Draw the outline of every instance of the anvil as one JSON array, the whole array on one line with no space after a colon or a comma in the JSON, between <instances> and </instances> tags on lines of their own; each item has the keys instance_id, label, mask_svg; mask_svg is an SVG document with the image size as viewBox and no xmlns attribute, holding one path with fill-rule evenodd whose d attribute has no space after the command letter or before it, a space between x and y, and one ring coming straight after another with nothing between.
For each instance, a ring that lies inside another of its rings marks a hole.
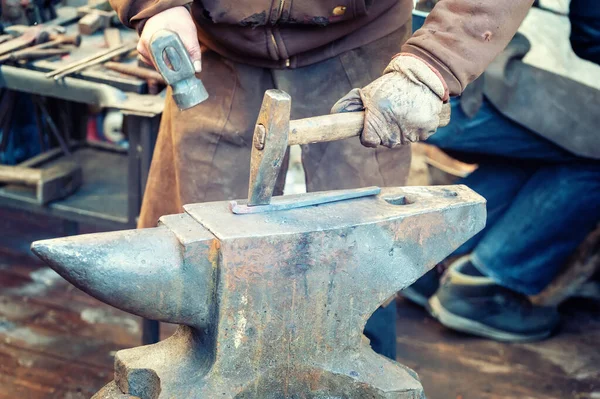
<instances>
[{"instance_id":1,"label":"anvil","mask_svg":"<svg viewBox=\"0 0 600 399\"><path fill-rule=\"evenodd\" d=\"M267 213L234 215L226 201L186 205L182 214L163 216L155 228L76 236L35 242L31 249L69 282L101 301L142 317L181 325L173 336L156 344L118 351L115 357L115 379L93 397L97 399L215 398L424 398L422 387L414 371L374 353L362 332L368 318L381 304L418 278L485 226L485 199L464 186L423 187L383 188L378 195ZM273 197L272 204L284 199L291 197ZM316 194L301 194L299 200Z\"/></svg>"}]
</instances>

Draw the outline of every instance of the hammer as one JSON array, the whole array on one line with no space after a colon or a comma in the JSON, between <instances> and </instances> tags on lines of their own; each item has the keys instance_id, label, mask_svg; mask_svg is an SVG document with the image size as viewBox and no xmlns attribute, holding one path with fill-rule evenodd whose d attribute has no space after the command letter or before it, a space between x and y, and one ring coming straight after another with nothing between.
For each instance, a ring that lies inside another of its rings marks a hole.
<instances>
[{"instance_id":1,"label":"hammer","mask_svg":"<svg viewBox=\"0 0 600 399\"><path fill-rule=\"evenodd\" d=\"M43 50L63 45L72 45L76 47L79 47L81 43L81 35L73 35L73 36L61 34L50 34L49 37L50 41L42 43L26 48L8 53L0 56L0 63L8 61L29 58L38 54L44 54L53 55L52 52L43 52ZM69 52L66 50L56 51L56 55L61 55Z\"/></svg>"},{"instance_id":2,"label":"hammer","mask_svg":"<svg viewBox=\"0 0 600 399\"><path fill-rule=\"evenodd\" d=\"M255 213L275 210L270 203L277 178L279 174L288 145L317 143L345 139L361 135L364 123L364 112L355 112L335 114L295 120L290 120L291 99L288 94L280 90L268 90L265 94L255 127L251 157L248 202L246 203L231 202L231 210L235 213ZM440 126L448 125L450 118L450 106L445 103L440 114ZM374 194L371 189L359 189L351 193L352 197L342 199ZM306 205L296 201L285 205L287 209ZM321 203L341 200L338 197L326 197L320 199ZM280 204L277 209L282 209Z\"/></svg>"},{"instance_id":3,"label":"hammer","mask_svg":"<svg viewBox=\"0 0 600 399\"><path fill-rule=\"evenodd\" d=\"M36 44L47 42L50 38L50 31L46 27L40 26L36 26L34 27L27 27L20 36L8 41L1 44L0 47L0 55L13 52L22 49L31 45L35 43Z\"/></svg>"},{"instance_id":4,"label":"hammer","mask_svg":"<svg viewBox=\"0 0 600 399\"><path fill-rule=\"evenodd\" d=\"M196 78L194 67L189 55L177 33L169 30L160 30L151 37L150 44L150 51L154 64L164 79L167 84L171 86L173 94L173 99L180 110L185 110L193 107L208 99L208 94L200 79Z\"/></svg>"}]
</instances>

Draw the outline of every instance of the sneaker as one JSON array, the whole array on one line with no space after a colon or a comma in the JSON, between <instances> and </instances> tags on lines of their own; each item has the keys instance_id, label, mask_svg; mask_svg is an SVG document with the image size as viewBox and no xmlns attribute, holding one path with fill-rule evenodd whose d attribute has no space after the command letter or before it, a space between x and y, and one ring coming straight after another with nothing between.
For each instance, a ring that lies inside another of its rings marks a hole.
<instances>
[{"instance_id":1,"label":"sneaker","mask_svg":"<svg viewBox=\"0 0 600 399\"><path fill-rule=\"evenodd\" d=\"M432 269L416 281L410 286L403 289L399 294L414 303L425 308L429 307L428 300L432 297L439 287L439 274L436 267Z\"/></svg>"},{"instance_id":2,"label":"sneaker","mask_svg":"<svg viewBox=\"0 0 600 399\"><path fill-rule=\"evenodd\" d=\"M442 278L441 285L437 292L429 299L429 309L432 316L445 326L452 329L500 341L513 342L521 342L541 340L549 336L559 323L559 315L555 308L536 306L531 303L527 296L511 290L497 284L491 279L478 273L464 272L475 269L468 256L455 261Z\"/></svg>"}]
</instances>

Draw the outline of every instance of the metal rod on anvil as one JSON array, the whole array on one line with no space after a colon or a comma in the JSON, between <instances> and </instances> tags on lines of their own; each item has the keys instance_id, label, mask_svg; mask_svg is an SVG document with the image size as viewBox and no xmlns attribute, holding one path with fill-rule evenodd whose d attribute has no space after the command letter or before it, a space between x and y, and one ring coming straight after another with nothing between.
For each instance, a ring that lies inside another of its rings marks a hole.
<instances>
[{"instance_id":1,"label":"metal rod on anvil","mask_svg":"<svg viewBox=\"0 0 600 399\"><path fill-rule=\"evenodd\" d=\"M302 195L290 195L274 197L274 201L268 205L258 206L249 206L243 201L230 201L230 210L235 214L246 214L270 212L286 210L323 204L377 195L382 191L379 187L367 187L340 191L332 191L316 192L310 197L306 197Z\"/></svg>"}]
</instances>

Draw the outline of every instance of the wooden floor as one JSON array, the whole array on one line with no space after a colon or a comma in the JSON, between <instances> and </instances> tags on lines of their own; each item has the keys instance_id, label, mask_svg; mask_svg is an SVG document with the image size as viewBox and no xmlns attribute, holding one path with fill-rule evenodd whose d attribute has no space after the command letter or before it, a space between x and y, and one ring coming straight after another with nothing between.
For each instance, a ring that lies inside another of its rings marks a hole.
<instances>
[{"instance_id":1,"label":"wooden floor","mask_svg":"<svg viewBox=\"0 0 600 399\"><path fill-rule=\"evenodd\" d=\"M98 302L68 284L26 252L30 241L63 233L62 226L22 215L16 218L0 211L0 398L65 398L69 399L88 398L112 378L113 355L118 349L140 345L140 319ZM589 302L570 302L561 309L564 319L563 328L557 336L542 343L510 345L469 337L446 330L428 317L424 311L400 299L398 303L398 360L419 373L429 399L473 399L512 398L535 399L600 399L600 305ZM163 337L173 332L171 325L163 329Z\"/></svg>"}]
</instances>

